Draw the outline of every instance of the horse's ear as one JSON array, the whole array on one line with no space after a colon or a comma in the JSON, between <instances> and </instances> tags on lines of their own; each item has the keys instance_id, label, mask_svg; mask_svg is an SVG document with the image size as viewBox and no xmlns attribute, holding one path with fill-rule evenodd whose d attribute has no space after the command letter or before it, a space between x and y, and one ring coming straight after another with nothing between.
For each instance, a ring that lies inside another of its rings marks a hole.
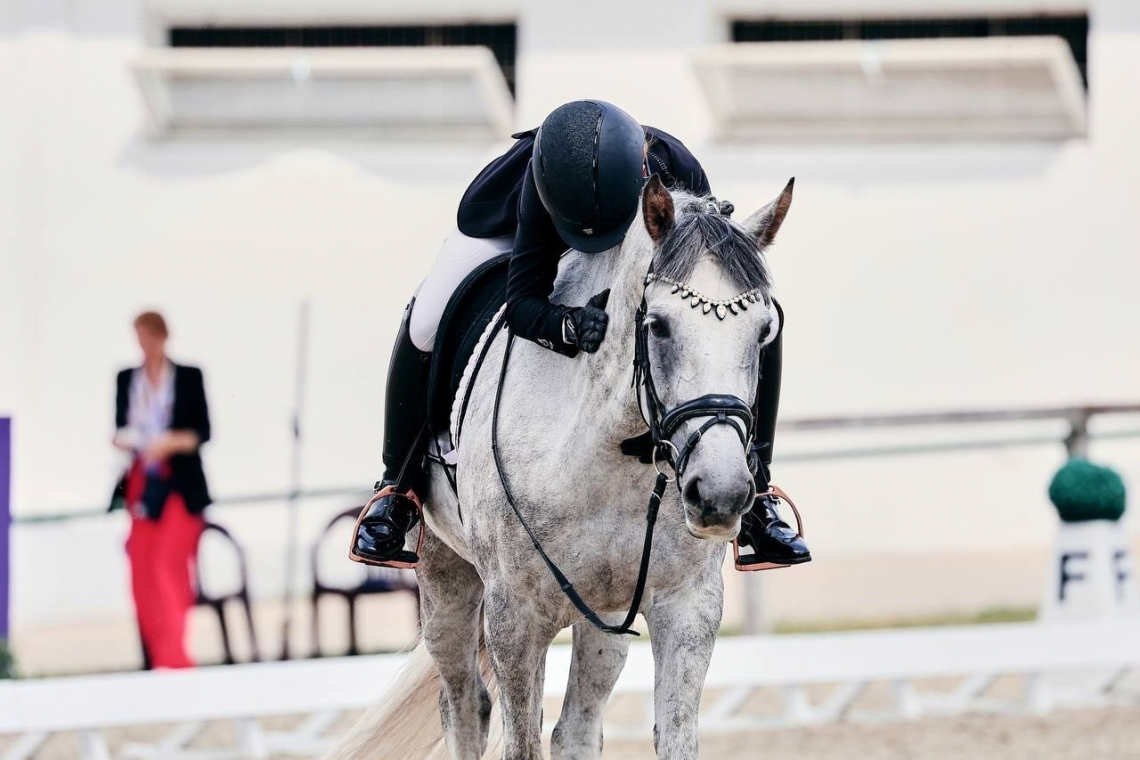
<instances>
[{"instance_id":1,"label":"horse's ear","mask_svg":"<svg viewBox=\"0 0 1140 760\"><path fill-rule=\"evenodd\" d=\"M784 189L778 197L751 215L743 221L742 226L746 231L755 238L760 248L764 248L772 243L791 205L795 180L793 176L789 181Z\"/></svg>"},{"instance_id":2,"label":"horse's ear","mask_svg":"<svg viewBox=\"0 0 1140 760\"><path fill-rule=\"evenodd\" d=\"M642 207L644 223L650 236L655 243L660 245L674 225L675 215L674 206L671 194L663 185L658 175L654 174L648 181L643 191L642 198Z\"/></svg>"}]
</instances>

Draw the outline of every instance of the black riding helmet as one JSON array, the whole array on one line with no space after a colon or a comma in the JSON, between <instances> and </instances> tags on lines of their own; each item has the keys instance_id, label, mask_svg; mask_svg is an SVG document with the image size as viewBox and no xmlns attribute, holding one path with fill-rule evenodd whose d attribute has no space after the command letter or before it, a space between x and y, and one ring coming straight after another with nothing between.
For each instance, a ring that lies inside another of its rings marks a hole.
<instances>
[{"instance_id":1,"label":"black riding helmet","mask_svg":"<svg viewBox=\"0 0 1140 760\"><path fill-rule=\"evenodd\" d=\"M562 239L575 249L591 254L607 250L620 242L636 216L639 196L644 182L644 155L646 140L642 126L626 112L608 102L582 99L560 106L545 119L535 138L531 166L538 194Z\"/></svg>"}]
</instances>

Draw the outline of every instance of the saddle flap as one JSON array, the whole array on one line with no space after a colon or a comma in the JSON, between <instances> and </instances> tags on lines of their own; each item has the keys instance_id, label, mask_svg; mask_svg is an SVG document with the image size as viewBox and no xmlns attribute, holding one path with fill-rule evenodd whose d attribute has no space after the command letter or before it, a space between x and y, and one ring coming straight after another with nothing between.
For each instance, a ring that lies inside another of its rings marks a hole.
<instances>
[{"instance_id":1,"label":"saddle flap","mask_svg":"<svg viewBox=\"0 0 1140 760\"><path fill-rule=\"evenodd\" d=\"M642 434L622 441L621 446L622 455L636 457L644 464L651 464L653 460L653 449L654 449L651 431L647 430Z\"/></svg>"},{"instance_id":2,"label":"saddle flap","mask_svg":"<svg viewBox=\"0 0 1140 760\"><path fill-rule=\"evenodd\" d=\"M466 367L483 333L506 300L507 277L510 254L506 253L482 263L465 278L450 298L441 318L436 337L428 389L428 404L429 426L434 436L445 435L449 429L453 401L460 385Z\"/></svg>"}]
</instances>

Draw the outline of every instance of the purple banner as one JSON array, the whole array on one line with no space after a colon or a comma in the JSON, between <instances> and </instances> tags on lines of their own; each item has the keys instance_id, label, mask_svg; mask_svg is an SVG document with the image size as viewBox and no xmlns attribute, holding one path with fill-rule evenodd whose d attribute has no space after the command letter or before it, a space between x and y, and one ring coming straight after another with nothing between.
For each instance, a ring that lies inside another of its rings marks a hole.
<instances>
[{"instance_id":1,"label":"purple banner","mask_svg":"<svg viewBox=\"0 0 1140 760\"><path fill-rule=\"evenodd\" d=\"M11 520L10 513L11 420L7 418L0 418L0 639L7 639L9 632L9 545Z\"/></svg>"}]
</instances>

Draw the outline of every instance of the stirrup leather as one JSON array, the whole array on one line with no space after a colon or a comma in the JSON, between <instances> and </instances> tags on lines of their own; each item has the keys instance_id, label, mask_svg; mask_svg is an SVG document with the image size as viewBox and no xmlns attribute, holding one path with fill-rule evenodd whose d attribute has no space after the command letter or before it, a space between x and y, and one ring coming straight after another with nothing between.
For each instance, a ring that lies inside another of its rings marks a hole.
<instances>
[{"instance_id":1,"label":"stirrup leather","mask_svg":"<svg viewBox=\"0 0 1140 760\"><path fill-rule=\"evenodd\" d=\"M419 497L411 490L401 491L394 485L389 485L377 491L363 507L357 520L351 538L349 550L349 558L353 561L370 566L403 569L414 569L418 565L419 553L423 546L426 532L426 523L422 503ZM410 500L418 510L420 528L418 541L415 550L411 554L415 555L415 560L391 560L382 562L359 555L355 552L356 541L363 521L372 505L377 501L392 494L397 494Z\"/></svg>"},{"instance_id":2,"label":"stirrup leather","mask_svg":"<svg viewBox=\"0 0 1140 760\"><path fill-rule=\"evenodd\" d=\"M733 552L735 569L742 572L752 572L789 567L788 563L766 562L742 565L740 561L739 538L733 540ZM789 496L778 486L770 485L769 490L757 495L757 500L766 496L771 496L784 501L792 508L797 524L797 532L801 538L805 537L804 529L801 516L795 504Z\"/></svg>"}]
</instances>

